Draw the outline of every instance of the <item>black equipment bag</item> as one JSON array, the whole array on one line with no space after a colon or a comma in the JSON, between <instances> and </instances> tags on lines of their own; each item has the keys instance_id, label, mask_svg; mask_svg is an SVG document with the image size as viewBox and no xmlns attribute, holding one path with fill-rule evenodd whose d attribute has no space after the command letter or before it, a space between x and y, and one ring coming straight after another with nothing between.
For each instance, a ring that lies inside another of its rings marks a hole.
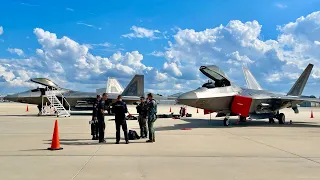
<instances>
[{"instance_id":1,"label":"black equipment bag","mask_svg":"<svg viewBox=\"0 0 320 180\"><path fill-rule=\"evenodd\" d=\"M129 130L128 135L129 140L133 140L140 139L140 138L136 131L132 130Z\"/></svg>"}]
</instances>

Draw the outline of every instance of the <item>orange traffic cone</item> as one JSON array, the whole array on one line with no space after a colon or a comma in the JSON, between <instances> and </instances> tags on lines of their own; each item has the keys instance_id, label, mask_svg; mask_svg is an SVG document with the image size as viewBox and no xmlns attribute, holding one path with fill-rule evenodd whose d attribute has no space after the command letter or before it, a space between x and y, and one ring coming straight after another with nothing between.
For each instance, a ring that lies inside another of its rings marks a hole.
<instances>
[{"instance_id":1,"label":"orange traffic cone","mask_svg":"<svg viewBox=\"0 0 320 180\"><path fill-rule=\"evenodd\" d=\"M197 109L197 113L199 113L198 108Z\"/></svg>"},{"instance_id":2,"label":"orange traffic cone","mask_svg":"<svg viewBox=\"0 0 320 180\"><path fill-rule=\"evenodd\" d=\"M313 113L313 111L311 111L311 115L310 118L314 118Z\"/></svg>"},{"instance_id":3,"label":"orange traffic cone","mask_svg":"<svg viewBox=\"0 0 320 180\"><path fill-rule=\"evenodd\" d=\"M64 148L60 147L59 135L58 128L58 122L56 119L55 124L54 131L53 133L51 147L47 149L50 150L61 150Z\"/></svg>"},{"instance_id":4,"label":"orange traffic cone","mask_svg":"<svg viewBox=\"0 0 320 180\"><path fill-rule=\"evenodd\" d=\"M29 111L28 106L27 104L26 112L28 112Z\"/></svg>"},{"instance_id":5,"label":"orange traffic cone","mask_svg":"<svg viewBox=\"0 0 320 180\"><path fill-rule=\"evenodd\" d=\"M170 108L170 112L173 112L171 110L171 106Z\"/></svg>"}]
</instances>

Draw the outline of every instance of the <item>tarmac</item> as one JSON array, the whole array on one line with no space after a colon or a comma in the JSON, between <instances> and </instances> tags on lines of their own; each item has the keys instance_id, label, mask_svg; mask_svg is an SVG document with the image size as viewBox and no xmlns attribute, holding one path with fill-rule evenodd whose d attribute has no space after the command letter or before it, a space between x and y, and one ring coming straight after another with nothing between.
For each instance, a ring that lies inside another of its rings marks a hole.
<instances>
[{"instance_id":1,"label":"tarmac","mask_svg":"<svg viewBox=\"0 0 320 180\"><path fill-rule=\"evenodd\" d=\"M28 105L29 112L26 111L27 104L11 103L0 103L0 179L7 180L35 180L40 179L53 180L86 180L142 179L153 180L157 179L174 180L214 179L223 180L253 180L286 179L290 180L303 179L320 179L320 108L300 108L300 114L294 114L292 109L283 109L288 123L292 119L292 124L279 125L278 123L270 124L265 120L254 120L243 123L236 123L237 117L233 117L229 127L223 127L222 118L215 118L215 112L211 115L203 115L203 110L187 107L187 112L192 114L192 117L177 119L168 118L164 119L158 119L155 124L156 130L156 142L151 144L145 143L145 139L141 140L132 140L130 144L125 144L123 138L119 144L115 144L115 129L114 120L106 121L106 138L107 144L100 144L96 141L91 140L89 120L91 120L91 114L73 113L71 117L37 116L38 111L36 106ZM60 143L64 150L54 151L49 151L55 120L58 120ZM128 127L140 133L137 120L127 120ZM159 114L164 113L169 114L170 106L161 104L158 109ZM171 110L175 113L179 112L180 106L171 106ZM135 106L129 106L129 111L135 114ZM111 116L106 116L106 120L114 118ZM309 118L312 110L314 118ZM189 130L181 130L184 128L192 128Z\"/></svg>"}]
</instances>

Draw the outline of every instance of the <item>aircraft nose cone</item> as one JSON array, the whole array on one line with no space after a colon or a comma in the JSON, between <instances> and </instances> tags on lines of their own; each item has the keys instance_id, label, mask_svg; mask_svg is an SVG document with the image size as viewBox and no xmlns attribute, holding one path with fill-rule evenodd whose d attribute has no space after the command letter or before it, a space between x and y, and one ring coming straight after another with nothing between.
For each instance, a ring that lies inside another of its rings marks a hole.
<instances>
[{"instance_id":1,"label":"aircraft nose cone","mask_svg":"<svg viewBox=\"0 0 320 180\"><path fill-rule=\"evenodd\" d=\"M15 94L11 94L13 95L8 95L4 97L3 96L3 100L8 101L14 101L19 97Z\"/></svg>"},{"instance_id":2,"label":"aircraft nose cone","mask_svg":"<svg viewBox=\"0 0 320 180\"><path fill-rule=\"evenodd\" d=\"M177 99L179 103L187 105L192 106L194 105L198 98L196 94L197 93L190 91L192 92L188 92L180 95Z\"/></svg>"},{"instance_id":3,"label":"aircraft nose cone","mask_svg":"<svg viewBox=\"0 0 320 180\"><path fill-rule=\"evenodd\" d=\"M178 99L178 100L182 100L187 99L185 100L190 99L197 99L197 97L196 93L191 91L191 92L184 93L179 96Z\"/></svg>"},{"instance_id":4,"label":"aircraft nose cone","mask_svg":"<svg viewBox=\"0 0 320 180\"><path fill-rule=\"evenodd\" d=\"M4 96L3 99L9 101L10 101L14 98L16 98L12 95L6 95L8 96Z\"/></svg>"}]
</instances>

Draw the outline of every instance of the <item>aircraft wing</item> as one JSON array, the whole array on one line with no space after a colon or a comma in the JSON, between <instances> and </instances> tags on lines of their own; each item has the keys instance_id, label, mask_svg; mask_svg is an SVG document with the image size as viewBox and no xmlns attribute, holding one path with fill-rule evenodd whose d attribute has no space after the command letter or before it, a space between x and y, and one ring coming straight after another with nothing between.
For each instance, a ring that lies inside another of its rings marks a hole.
<instances>
[{"instance_id":1,"label":"aircraft wing","mask_svg":"<svg viewBox=\"0 0 320 180\"><path fill-rule=\"evenodd\" d=\"M298 113L297 105L303 102L311 102L320 103L320 99L316 98L313 98L294 96L243 96L235 95L233 100L231 108L231 111L236 114L241 114L245 116L247 116L249 112L264 113L268 113L276 111L285 108L291 108L296 112L294 113Z\"/></svg>"},{"instance_id":2,"label":"aircraft wing","mask_svg":"<svg viewBox=\"0 0 320 180\"><path fill-rule=\"evenodd\" d=\"M294 101L299 103L304 102L313 102L320 103L320 99L316 98L299 97L292 96L285 96L281 97L274 97L271 99L276 99L286 101Z\"/></svg>"},{"instance_id":3,"label":"aircraft wing","mask_svg":"<svg viewBox=\"0 0 320 180\"><path fill-rule=\"evenodd\" d=\"M136 96L122 96L122 99L126 101L139 101L140 99L140 97Z\"/></svg>"}]
</instances>

